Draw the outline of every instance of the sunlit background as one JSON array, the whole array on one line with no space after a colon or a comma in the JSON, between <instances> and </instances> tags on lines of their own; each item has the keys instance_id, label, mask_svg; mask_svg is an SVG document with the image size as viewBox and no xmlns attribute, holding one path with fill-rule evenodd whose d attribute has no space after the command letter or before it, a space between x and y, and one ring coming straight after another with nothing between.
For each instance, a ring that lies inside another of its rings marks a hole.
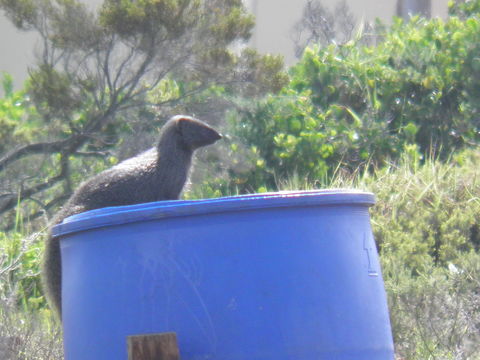
<instances>
[{"instance_id":1,"label":"sunlit background","mask_svg":"<svg viewBox=\"0 0 480 360\"><path fill-rule=\"evenodd\" d=\"M249 45L264 53L280 54L284 56L286 65L292 65L296 59L294 51L294 28L296 23L300 21L303 10L308 0L243 0L256 18L256 25ZM403 10L399 15L408 16L407 14L427 9L427 14L433 17L446 17L448 0L414 1L416 0L346 0L345 2L355 18L357 25L366 22L373 22L377 18L386 23L390 23L393 16L397 15L398 9L402 4ZM13 75L16 87L20 86L27 77L27 68L34 58L34 51L36 39L34 34L20 32L6 19L4 15L0 13L0 30L2 46L2 52L0 56L0 71L5 71ZM321 3L332 12L341 1L337 0L322 0ZM101 4L101 0L86 0L82 2L94 7Z\"/></svg>"}]
</instances>

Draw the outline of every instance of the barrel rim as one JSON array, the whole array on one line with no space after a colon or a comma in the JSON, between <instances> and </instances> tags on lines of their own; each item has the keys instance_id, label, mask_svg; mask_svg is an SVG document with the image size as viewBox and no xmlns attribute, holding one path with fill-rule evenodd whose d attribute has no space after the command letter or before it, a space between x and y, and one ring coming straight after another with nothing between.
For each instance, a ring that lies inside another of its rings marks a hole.
<instances>
[{"instance_id":1,"label":"barrel rim","mask_svg":"<svg viewBox=\"0 0 480 360\"><path fill-rule=\"evenodd\" d=\"M322 189L323 190L287 191L249 194L206 199L192 200L180 200L162 201L114 207L107 207L88 211L68 217L61 223L52 227L52 237L59 237L78 232L104 227L175 217L212 214L224 212L232 212L272 208L341 205L361 205L369 207L375 204L375 198L373 193L352 189Z\"/></svg>"}]
</instances>

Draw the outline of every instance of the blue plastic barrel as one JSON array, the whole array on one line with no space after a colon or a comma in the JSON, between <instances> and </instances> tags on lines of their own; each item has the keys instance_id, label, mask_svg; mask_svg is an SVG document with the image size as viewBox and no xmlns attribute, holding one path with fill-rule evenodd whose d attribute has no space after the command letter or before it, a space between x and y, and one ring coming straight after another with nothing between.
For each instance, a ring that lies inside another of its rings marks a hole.
<instances>
[{"instance_id":1,"label":"blue plastic barrel","mask_svg":"<svg viewBox=\"0 0 480 360\"><path fill-rule=\"evenodd\" d=\"M126 337L130 335L169 332L176 332L182 360L363 360L392 360L394 353L386 297L376 249L371 229L368 209L375 201L371 193L340 190L258 194L192 201L169 201L95 210L70 217L54 228L54 235L60 237L63 269L63 319L66 360L112 360L127 359Z\"/></svg>"}]
</instances>

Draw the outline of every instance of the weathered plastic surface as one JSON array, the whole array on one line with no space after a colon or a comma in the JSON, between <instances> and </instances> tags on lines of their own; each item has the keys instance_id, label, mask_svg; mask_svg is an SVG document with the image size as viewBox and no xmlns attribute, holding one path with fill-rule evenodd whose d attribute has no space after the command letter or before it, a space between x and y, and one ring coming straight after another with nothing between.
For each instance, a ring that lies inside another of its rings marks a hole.
<instances>
[{"instance_id":1,"label":"weathered plastic surface","mask_svg":"<svg viewBox=\"0 0 480 360\"><path fill-rule=\"evenodd\" d=\"M60 236L63 266L63 320L66 360L118 360L127 358L126 339L128 335L176 331L182 360L381 360L393 360L393 345L384 287L370 224L368 209L374 202L373 194L351 191L317 191L261 194L204 200L161 202L95 210L71 217L54 229L55 236Z\"/></svg>"}]
</instances>

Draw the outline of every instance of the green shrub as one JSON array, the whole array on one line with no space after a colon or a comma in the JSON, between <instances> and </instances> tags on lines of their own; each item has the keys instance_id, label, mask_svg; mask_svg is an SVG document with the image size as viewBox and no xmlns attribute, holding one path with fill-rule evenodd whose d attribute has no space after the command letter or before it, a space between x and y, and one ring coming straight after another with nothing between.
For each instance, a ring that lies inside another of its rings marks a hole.
<instances>
[{"instance_id":1,"label":"green shrub","mask_svg":"<svg viewBox=\"0 0 480 360\"><path fill-rule=\"evenodd\" d=\"M452 16L457 16L464 19L471 16L480 14L480 0L463 0L461 1L449 1L448 5L449 9L449 14Z\"/></svg>"},{"instance_id":2,"label":"green shrub","mask_svg":"<svg viewBox=\"0 0 480 360\"><path fill-rule=\"evenodd\" d=\"M1 359L58 360L63 359L61 329L50 310L46 307L46 303L41 290L40 281L40 260L43 247L40 234L25 235L19 218L17 229L8 233L0 232L0 355Z\"/></svg>"},{"instance_id":3,"label":"green shrub","mask_svg":"<svg viewBox=\"0 0 480 360\"><path fill-rule=\"evenodd\" d=\"M417 360L476 359L480 357L480 339L478 330L480 326L480 238L479 234L480 220L480 170L477 165L480 160L480 152L469 150L458 153L447 163L431 159L421 164L416 156L405 154L399 164L385 167L372 172L360 171L352 175L337 175L331 187L351 187L372 191L378 201L371 209L372 228L379 250L397 353L400 359Z\"/></svg>"},{"instance_id":4,"label":"green shrub","mask_svg":"<svg viewBox=\"0 0 480 360\"><path fill-rule=\"evenodd\" d=\"M377 202L371 209L372 225L377 245L384 261L391 259L403 265L410 275L416 276L432 266L445 268L462 260L468 253L480 253L480 236L478 230L480 226L480 170L476 165L480 160L480 151L466 150L457 154L447 163L430 158L423 164L405 154L399 163L390 165L372 172L362 171L352 175L339 174L332 182L331 187L361 188L375 194Z\"/></svg>"},{"instance_id":5,"label":"green shrub","mask_svg":"<svg viewBox=\"0 0 480 360\"><path fill-rule=\"evenodd\" d=\"M480 358L480 338L478 330L480 326L480 248L480 170L477 165L480 160L480 150L470 150L457 153L448 163L429 158L423 164L419 161L416 149L403 154L399 162L373 171L358 169L353 174L338 170L328 187L333 188L356 188L373 192L376 197L376 203L371 209L372 227L380 254L383 276L387 293L394 340L398 359L419 360L470 360ZM314 188L313 184L297 175L280 184L282 190Z\"/></svg>"},{"instance_id":6,"label":"green shrub","mask_svg":"<svg viewBox=\"0 0 480 360\"><path fill-rule=\"evenodd\" d=\"M44 307L45 301L42 294L39 276L39 271L40 259L43 247L38 234L27 236L20 232L14 231L7 233L0 232L0 294L1 298L10 303L16 304L23 309L28 311Z\"/></svg>"},{"instance_id":7,"label":"green shrub","mask_svg":"<svg viewBox=\"0 0 480 360\"><path fill-rule=\"evenodd\" d=\"M353 170L360 166L383 166L390 160L397 160L403 152L417 148L419 156L426 158L431 155L445 160L453 151L476 144L480 139L479 104L477 100L480 96L480 20L475 14L464 20L454 16L447 20L414 18L407 24L398 19L383 36L384 40L377 46L366 46L352 42L342 45L307 49L299 63L290 69L290 82L279 95L273 95L247 108L230 115L234 134L250 148L251 172L260 173L254 176L246 171L233 179L246 178L250 188L275 187L279 179L287 178L295 173L314 182L331 176L338 167Z\"/></svg>"},{"instance_id":8,"label":"green shrub","mask_svg":"<svg viewBox=\"0 0 480 360\"><path fill-rule=\"evenodd\" d=\"M383 256L383 269L396 351L400 359L417 360L472 360L480 357L480 296L479 292L480 258L479 253L470 253L458 260L457 265L450 264L446 269L432 266L425 268L418 276L412 277L401 262L386 261Z\"/></svg>"},{"instance_id":9,"label":"green shrub","mask_svg":"<svg viewBox=\"0 0 480 360\"><path fill-rule=\"evenodd\" d=\"M3 98L0 98L0 153L4 153L12 147L16 146L20 143L26 143L32 140L33 136L38 136L41 123L38 115L34 107L33 107L25 90L13 91L13 80L12 76L6 73L2 73L0 77L1 84L4 94Z\"/></svg>"}]
</instances>

